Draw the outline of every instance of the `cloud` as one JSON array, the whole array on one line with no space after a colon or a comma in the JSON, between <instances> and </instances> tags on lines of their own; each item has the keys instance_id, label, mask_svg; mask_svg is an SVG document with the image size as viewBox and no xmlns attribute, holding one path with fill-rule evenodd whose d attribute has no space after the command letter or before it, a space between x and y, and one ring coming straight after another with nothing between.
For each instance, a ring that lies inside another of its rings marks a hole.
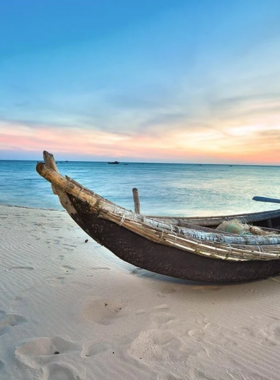
<instances>
[{"instance_id":1,"label":"cloud","mask_svg":"<svg viewBox=\"0 0 280 380\"><path fill-rule=\"evenodd\" d=\"M168 130L156 137L150 134L143 134L139 136L87 129L80 129L76 127L69 127L65 129L60 129L53 126L29 126L16 124L10 125L0 124L0 151L5 151L21 149L26 152L40 154L41 151L46 149L60 154L71 159L94 159L105 160L113 158L129 161L133 160L142 161L186 162L231 163L275 163L278 159L279 145L280 127L264 130L262 126L240 126L231 129L228 135L217 129L210 129L206 126L185 130L181 129L175 130Z\"/></svg>"},{"instance_id":2,"label":"cloud","mask_svg":"<svg viewBox=\"0 0 280 380\"><path fill-rule=\"evenodd\" d=\"M236 162L278 161L278 154L273 158L270 152L277 152L279 138L280 110L279 25L273 6L261 5L252 12L253 6L238 2L230 6L220 4L219 13L208 2L204 7L187 5L171 10L167 7L145 22L145 17L141 19L141 26L130 21L128 28L123 27L115 33L102 34L102 38L65 45L58 49L56 45L46 50L40 49L10 57L1 63L0 104L0 149L22 149L31 152L49 149L78 157L123 157L143 160L163 160L220 162L232 160Z\"/></svg>"}]
</instances>

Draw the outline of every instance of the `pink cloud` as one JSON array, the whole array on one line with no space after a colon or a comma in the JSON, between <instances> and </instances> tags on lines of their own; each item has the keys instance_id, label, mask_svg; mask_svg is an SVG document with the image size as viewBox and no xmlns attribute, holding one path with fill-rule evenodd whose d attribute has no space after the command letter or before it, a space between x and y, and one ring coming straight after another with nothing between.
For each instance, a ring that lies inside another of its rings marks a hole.
<instances>
[{"instance_id":1,"label":"pink cloud","mask_svg":"<svg viewBox=\"0 0 280 380\"><path fill-rule=\"evenodd\" d=\"M89 160L107 157L130 160L134 159L143 161L188 162L231 163L252 163L275 164L280 163L278 143L276 138L280 133L279 129L270 130L269 134L266 128L241 127L228 135L218 130L196 129L183 131L171 129L159 136L141 135L143 136L121 135L110 132L70 127L66 128L42 127L27 127L19 124L9 125L0 124L0 150L17 150L36 153L45 150L55 153L67 154L69 158L82 157Z\"/></svg>"}]
</instances>

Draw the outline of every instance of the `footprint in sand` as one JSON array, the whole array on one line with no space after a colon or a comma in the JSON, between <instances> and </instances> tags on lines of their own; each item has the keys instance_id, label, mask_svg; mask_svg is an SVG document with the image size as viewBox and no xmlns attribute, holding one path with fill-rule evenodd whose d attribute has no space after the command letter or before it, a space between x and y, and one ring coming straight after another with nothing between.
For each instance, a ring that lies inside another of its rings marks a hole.
<instances>
[{"instance_id":1,"label":"footprint in sand","mask_svg":"<svg viewBox=\"0 0 280 380\"><path fill-rule=\"evenodd\" d=\"M80 346L78 344L68 341L67 341L60 337L48 338L50 337L40 337L32 340L26 341L22 344L17 347L15 351L16 356L19 361L32 368L39 368L52 361L56 361L59 354L59 356L75 352L80 350Z\"/></svg>"},{"instance_id":2,"label":"footprint in sand","mask_svg":"<svg viewBox=\"0 0 280 380\"><path fill-rule=\"evenodd\" d=\"M171 287L166 287L162 289L157 295L157 296L161 298L165 298L168 295L176 292L176 289L175 289Z\"/></svg>"},{"instance_id":3,"label":"footprint in sand","mask_svg":"<svg viewBox=\"0 0 280 380\"><path fill-rule=\"evenodd\" d=\"M151 314L151 317L152 323L153 321L157 328L164 329L170 328L170 325L176 321L176 316L168 312L169 308L169 306L165 304L161 304L153 308L154 311L157 311Z\"/></svg>"},{"instance_id":4,"label":"footprint in sand","mask_svg":"<svg viewBox=\"0 0 280 380\"><path fill-rule=\"evenodd\" d=\"M92 321L99 324L106 325L112 324L116 319L124 315L123 309L125 305L123 301L114 300L106 299L98 299L93 300L90 298L86 298L88 299L84 299L81 307L80 318L85 321Z\"/></svg>"},{"instance_id":5,"label":"footprint in sand","mask_svg":"<svg viewBox=\"0 0 280 380\"><path fill-rule=\"evenodd\" d=\"M115 340L112 342L105 341L97 342L93 340L88 341L83 344L83 349L81 353L81 357L89 357L97 355L103 352L105 352L109 350L112 352L116 352L119 348L130 343L131 343L131 338L128 336L123 336L117 340L113 339Z\"/></svg>"},{"instance_id":6,"label":"footprint in sand","mask_svg":"<svg viewBox=\"0 0 280 380\"><path fill-rule=\"evenodd\" d=\"M82 380L82 378L77 374L75 369L72 366L64 364L54 363L50 363L52 364L46 365L43 369L44 379L49 380L56 380L60 379L67 380Z\"/></svg>"},{"instance_id":7,"label":"footprint in sand","mask_svg":"<svg viewBox=\"0 0 280 380\"><path fill-rule=\"evenodd\" d=\"M280 327L279 322L275 322L271 324L258 332L258 338L260 343L267 346L276 346L279 344L280 338Z\"/></svg>"},{"instance_id":8,"label":"footprint in sand","mask_svg":"<svg viewBox=\"0 0 280 380\"><path fill-rule=\"evenodd\" d=\"M163 361L168 369L168 363L176 358L176 355L172 352L177 352L180 348L181 344L178 338L174 333L172 325L176 320L176 316L168 312L169 306L165 304L160 304L162 305L155 306L150 316L152 323L152 328L140 332L137 338L133 340L128 349L128 354L137 360L141 361L154 362ZM172 379L172 375L167 373L166 375L171 376ZM167 377L163 378L167 380Z\"/></svg>"},{"instance_id":9,"label":"footprint in sand","mask_svg":"<svg viewBox=\"0 0 280 380\"><path fill-rule=\"evenodd\" d=\"M157 329L148 329L150 330L141 331L138 337L133 340L128 350L128 354L135 359L140 361L142 360L150 362L161 360L162 361L166 361L169 354L168 348L174 339L177 340L172 333L168 331L164 331Z\"/></svg>"},{"instance_id":10,"label":"footprint in sand","mask_svg":"<svg viewBox=\"0 0 280 380\"><path fill-rule=\"evenodd\" d=\"M201 329L194 328L196 329L192 329L188 331L187 330L187 334L191 337L197 338L198 339L202 338L205 334L203 330Z\"/></svg>"},{"instance_id":11,"label":"footprint in sand","mask_svg":"<svg viewBox=\"0 0 280 380\"><path fill-rule=\"evenodd\" d=\"M27 322L27 321L24 317L14 314L7 314L5 311L1 310L0 311L0 336L6 333L10 327L16 326Z\"/></svg>"}]
</instances>

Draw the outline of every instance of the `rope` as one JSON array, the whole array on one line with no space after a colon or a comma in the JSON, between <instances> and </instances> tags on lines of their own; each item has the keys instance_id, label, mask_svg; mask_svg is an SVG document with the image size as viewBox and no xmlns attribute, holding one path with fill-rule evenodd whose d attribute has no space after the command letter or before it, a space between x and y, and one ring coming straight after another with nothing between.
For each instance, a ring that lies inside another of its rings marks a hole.
<instances>
[{"instance_id":1,"label":"rope","mask_svg":"<svg viewBox=\"0 0 280 380\"><path fill-rule=\"evenodd\" d=\"M126 210L123 214L119 224L119 226L123 226L122 225L125 219Z\"/></svg>"},{"instance_id":2,"label":"rope","mask_svg":"<svg viewBox=\"0 0 280 380\"><path fill-rule=\"evenodd\" d=\"M158 241L159 241L159 242L163 240L164 233L165 233L164 229L162 229L161 234Z\"/></svg>"}]
</instances>

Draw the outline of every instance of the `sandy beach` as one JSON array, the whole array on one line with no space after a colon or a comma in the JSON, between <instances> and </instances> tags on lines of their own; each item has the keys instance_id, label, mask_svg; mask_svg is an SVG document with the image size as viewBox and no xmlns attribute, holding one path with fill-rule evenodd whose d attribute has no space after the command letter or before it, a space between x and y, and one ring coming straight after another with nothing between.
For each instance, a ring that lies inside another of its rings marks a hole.
<instances>
[{"instance_id":1,"label":"sandy beach","mask_svg":"<svg viewBox=\"0 0 280 380\"><path fill-rule=\"evenodd\" d=\"M49 380L138 379L177 380L181 379L224 380L244 380L279 379L280 360L280 277L251 283L224 286L201 284L177 280L147 272L123 262L87 236L71 219L66 212L4 206L0 206L0 252L1 256L0 297L0 380L21 380L38 379Z\"/></svg>"}]
</instances>

